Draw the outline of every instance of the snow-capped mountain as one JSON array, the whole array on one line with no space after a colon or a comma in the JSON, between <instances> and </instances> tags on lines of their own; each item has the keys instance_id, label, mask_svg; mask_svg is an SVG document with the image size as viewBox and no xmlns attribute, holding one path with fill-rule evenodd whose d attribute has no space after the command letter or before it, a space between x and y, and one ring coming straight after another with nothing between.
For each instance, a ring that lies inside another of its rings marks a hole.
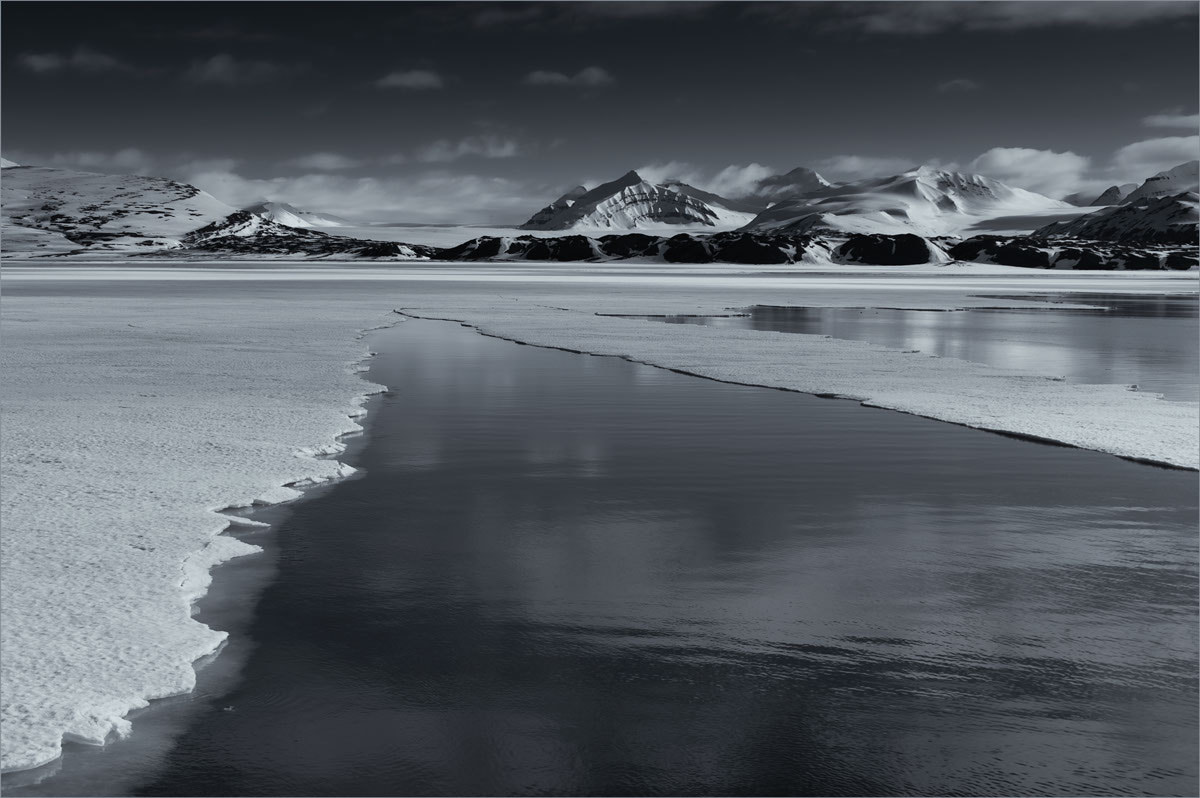
<instances>
[{"instance_id":1,"label":"snow-capped mountain","mask_svg":"<svg viewBox=\"0 0 1200 798\"><path fill-rule=\"evenodd\" d=\"M1102 209L1070 221L1053 223L1034 231L1031 237L1068 238L1126 243L1197 244L1200 219L1198 208L1200 197L1196 192L1182 192L1176 195L1152 196Z\"/></svg>"},{"instance_id":2,"label":"snow-capped mountain","mask_svg":"<svg viewBox=\"0 0 1200 798\"><path fill-rule=\"evenodd\" d=\"M287 203L267 201L245 208L247 212L258 215L289 227L298 228L304 228L337 227L351 225L350 221L334 215L317 213L300 210Z\"/></svg>"},{"instance_id":3,"label":"snow-capped mountain","mask_svg":"<svg viewBox=\"0 0 1200 798\"><path fill-rule=\"evenodd\" d=\"M810 194L832 186L832 184L814 170L804 167L798 167L784 174L771 176L759 181L747 199L760 200L764 207L783 200L792 199Z\"/></svg>"},{"instance_id":4,"label":"snow-capped mountain","mask_svg":"<svg viewBox=\"0 0 1200 798\"><path fill-rule=\"evenodd\" d=\"M1174 195L1186 192L1200 192L1200 161L1193 160L1156 174L1148 179L1121 200L1126 204L1135 203L1146 198Z\"/></svg>"},{"instance_id":5,"label":"snow-capped mountain","mask_svg":"<svg viewBox=\"0 0 1200 798\"><path fill-rule=\"evenodd\" d=\"M6 158L0 157L0 168L7 168L16 167L20 165Z\"/></svg>"},{"instance_id":6,"label":"snow-capped mountain","mask_svg":"<svg viewBox=\"0 0 1200 798\"><path fill-rule=\"evenodd\" d=\"M236 210L193 186L162 178L97 174L61 169L25 166L5 168L2 182L2 214L5 227L4 250L12 252L35 239L51 252L84 247L114 251L133 251L178 246L182 235L224 217Z\"/></svg>"},{"instance_id":7,"label":"snow-capped mountain","mask_svg":"<svg viewBox=\"0 0 1200 798\"><path fill-rule=\"evenodd\" d=\"M753 217L754 205L727 199L677 181L656 184L645 180L634 170L617 179L580 193L581 186L572 190L538 212L522 225L520 229L544 230L639 229L676 225L733 228L743 225Z\"/></svg>"},{"instance_id":8,"label":"snow-capped mountain","mask_svg":"<svg viewBox=\"0 0 1200 798\"><path fill-rule=\"evenodd\" d=\"M893 176L869 179L849 184L821 189L801 198L783 201L762 212L746 225L746 230L800 233L814 231L866 234L872 233L938 235L954 234L983 219L1073 208L1068 203L1008 185L984 176L943 171L928 166Z\"/></svg>"}]
</instances>

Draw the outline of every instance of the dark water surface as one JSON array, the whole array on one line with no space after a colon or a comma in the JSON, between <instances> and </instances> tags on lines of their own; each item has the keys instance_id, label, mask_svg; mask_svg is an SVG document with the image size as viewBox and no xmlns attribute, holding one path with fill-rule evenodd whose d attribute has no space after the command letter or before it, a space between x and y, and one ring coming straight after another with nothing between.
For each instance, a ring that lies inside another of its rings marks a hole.
<instances>
[{"instance_id":1,"label":"dark water surface","mask_svg":"<svg viewBox=\"0 0 1200 798\"><path fill-rule=\"evenodd\" d=\"M913 350L1009 368L1049 373L1079 384L1135 384L1143 391L1162 393L1166 399L1200 402L1200 306L1195 295L1079 294L998 296L997 299L1044 299L1049 303L1041 309L974 309L949 312L876 308L752 306L745 316L674 316L652 317L665 322L821 335L865 341L896 349ZM1052 305L1063 301L1096 305L1097 309L1063 308Z\"/></svg>"},{"instance_id":2,"label":"dark water surface","mask_svg":"<svg viewBox=\"0 0 1200 798\"><path fill-rule=\"evenodd\" d=\"M366 472L294 507L272 536L277 570L244 634L253 642L236 688L198 712L162 767L132 792L144 795L868 794L1197 794L1197 481L1194 473L1154 468L1091 452L1035 444L846 402L700 380L610 358L587 357L490 340L451 323L409 321L374 336L371 378L392 390L372 403L367 434L351 461Z\"/></svg>"}]
</instances>

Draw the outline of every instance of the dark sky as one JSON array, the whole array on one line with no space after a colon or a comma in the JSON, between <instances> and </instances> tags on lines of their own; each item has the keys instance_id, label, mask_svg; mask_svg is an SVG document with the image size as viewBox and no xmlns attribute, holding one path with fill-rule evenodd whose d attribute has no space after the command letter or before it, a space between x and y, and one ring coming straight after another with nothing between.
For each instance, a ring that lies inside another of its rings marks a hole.
<instances>
[{"instance_id":1,"label":"dark sky","mask_svg":"<svg viewBox=\"0 0 1200 798\"><path fill-rule=\"evenodd\" d=\"M1136 179L1197 156L1198 30L1196 2L706 3L29 3L3 3L2 143L5 156L20 162L177 176L238 204L266 198L371 220L514 222L575 183L608 180L634 167L734 194L758 176L804 164L840 180L898 171L924 161L978 171L1051 195Z\"/></svg>"}]
</instances>

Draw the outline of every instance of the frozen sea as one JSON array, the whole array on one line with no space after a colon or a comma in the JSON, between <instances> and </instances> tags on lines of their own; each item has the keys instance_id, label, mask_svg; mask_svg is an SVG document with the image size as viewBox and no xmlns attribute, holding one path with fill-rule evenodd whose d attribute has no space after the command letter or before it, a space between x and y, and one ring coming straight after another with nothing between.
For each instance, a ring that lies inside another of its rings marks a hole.
<instances>
[{"instance_id":1,"label":"frozen sea","mask_svg":"<svg viewBox=\"0 0 1200 798\"><path fill-rule=\"evenodd\" d=\"M202 669L198 691L135 716L132 738L100 748L72 745L40 783L5 777L12 794L258 794L739 793L1079 793L1182 794L1195 791L1196 473L1137 464L1097 451L1041 445L848 402L703 380L638 363L514 345L448 322L406 321L355 343L354 333L397 321L393 307L512 330L522 318L540 320L515 338L559 332L572 349L589 334L612 347L614 330L670 329L671 325L594 314L690 315L770 304L834 308L995 307L994 295L1075 292L1195 296L1195 282L1114 276L1073 282L992 275L787 276L698 270L650 272L467 269L457 266L414 269L5 270L5 350L19 346L24 364L54 357L68 339L132 330L148 358L156 336L215 392L240 390L249 412L240 420L187 416L219 435L253 440L274 393L298 390L288 379L348 374L367 348L378 352L366 376L389 391L368 401L367 431L342 457L361 472L271 513L274 529L236 534L267 551L223 565L197 620L233 632L215 663ZM326 447L361 392L340 378L306 395L313 419L293 433L298 449ZM170 368L125 358L122 366L139 384L106 386L96 401L146 416L172 383ZM265 390L226 383L221 363L243 361L238 380L286 352L292 377L277 369ZM88 622L92 602L42 607L46 629ZM1142 396L1128 408L1170 406L1148 430L1170 429L1195 403ZM124 519L142 541L162 522L152 501L136 501ZM21 543L6 524L5 590L21 586ZM94 538L78 527L76 561L116 545L109 529ZM972 379L1022 386L1040 370L969 373ZM911 356L885 347L868 358L876 376ZM121 595L119 580L89 584L96 606ZM154 494L154 449L147 450L143 488ZM768 330L777 348L811 337ZM95 495L117 475L84 474ZM1117 414L1123 397L1113 393L1095 412ZM104 656L95 659L94 693L105 686ZM96 346L90 355L121 360L120 347ZM950 400L976 383L938 385ZM668 354L690 369L682 337ZM41 389L68 395L79 389L66 380ZM6 389L6 420L24 406ZM42 641L33 629L18 645L35 651ZM822 350L788 349L815 365ZM170 632L165 615L141 635ZM1041 401L1042 394L1016 391L1009 401ZM238 341L238 324L254 330L253 341ZM97 434L90 448L122 446Z\"/></svg>"}]
</instances>

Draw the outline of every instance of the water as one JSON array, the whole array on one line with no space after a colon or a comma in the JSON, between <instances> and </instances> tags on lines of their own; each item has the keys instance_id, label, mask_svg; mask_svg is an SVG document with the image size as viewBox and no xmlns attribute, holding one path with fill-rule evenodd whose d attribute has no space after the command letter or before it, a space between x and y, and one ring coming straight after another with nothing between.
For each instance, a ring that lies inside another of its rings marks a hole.
<instances>
[{"instance_id":1,"label":"water","mask_svg":"<svg viewBox=\"0 0 1200 798\"><path fill-rule=\"evenodd\" d=\"M367 472L295 507L276 533L279 569L246 633L254 643L237 688L198 714L161 770L144 774L141 795L866 794L1192 794L1196 792L1196 479L1193 473L1158 469L1091 452L1035 444L844 402L709 382L619 361L518 346L439 322L408 322L375 337L371 378L392 388L372 405L367 436L353 460Z\"/></svg>"},{"instance_id":2,"label":"water","mask_svg":"<svg viewBox=\"0 0 1200 798\"><path fill-rule=\"evenodd\" d=\"M126 767L120 786L52 777L34 790L43 794L248 795L763 794L1196 794L1197 484L1194 473L1155 468L1096 453L1031 443L836 400L710 382L621 361L514 345L448 323L411 321L374 335L371 379L392 389L376 399L349 460L366 472L290 507L267 539L273 576L252 616L238 626L240 682L194 701L172 751ZM203 619L220 623L236 604L218 581ZM96 754L121 755L122 742Z\"/></svg>"},{"instance_id":3,"label":"water","mask_svg":"<svg viewBox=\"0 0 1200 798\"><path fill-rule=\"evenodd\" d=\"M1173 400L1200 402L1200 315L1196 296L1074 294L1042 296L1049 301L1095 304L1099 309L1046 308L1042 309L978 309L950 312L873 308L752 306L743 317L683 316L647 317L667 322L821 335L865 341L896 349L912 350L1004 367L1062 376L1071 382L1086 384L1130 384Z\"/></svg>"}]
</instances>

